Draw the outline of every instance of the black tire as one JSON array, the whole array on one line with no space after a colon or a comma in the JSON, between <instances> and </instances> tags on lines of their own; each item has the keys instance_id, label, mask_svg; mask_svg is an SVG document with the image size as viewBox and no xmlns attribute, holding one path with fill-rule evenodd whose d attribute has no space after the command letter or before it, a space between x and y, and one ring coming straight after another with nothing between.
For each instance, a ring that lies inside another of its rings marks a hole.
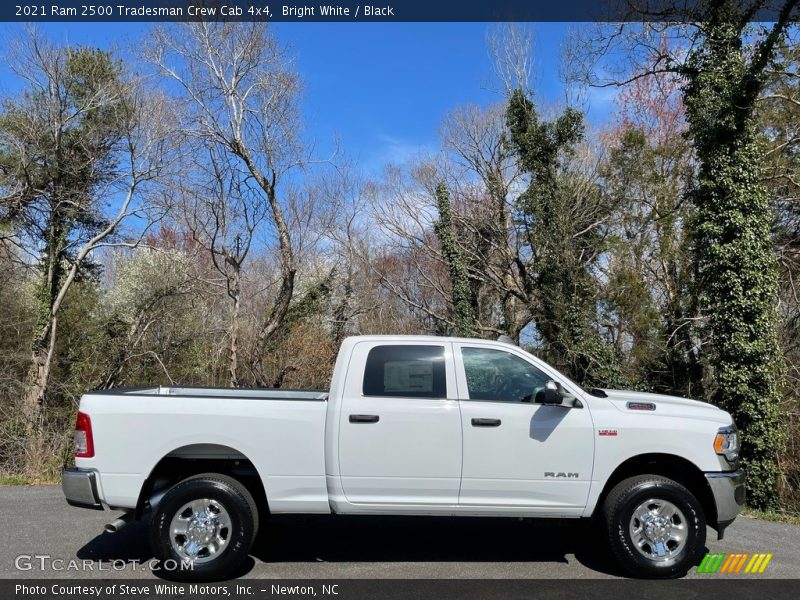
<instances>
[{"instance_id":1,"label":"black tire","mask_svg":"<svg viewBox=\"0 0 800 600\"><path fill-rule=\"evenodd\" d=\"M208 581L225 579L235 573L247 557L258 530L258 510L252 496L245 486L231 477L214 473L207 473L186 478L169 489L158 504L151 521L150 532L151 547L155 557L161 562L163 574L172 579L184 581ZM183 558L174 550L170 535L170 525L177 512L190 501L204 498L213 500L226 509L232 524L223 549L211 560L194 564L192 568L179 568ZM174 570L170 568L173 564L179 565Z\"/></svg>"},{"instance_id":2,"label":"black tire","mask_svg":"<svg viewBox=\"0 0 800 600\"><path fill-rule=\"evenodd\" d=\"M682 576L698 562L705 548L706 534L706 521L701 505L689 490L673 480L658 475L642 475L623 480L614 487L608 495L603 505L603 512L608 542L616 559L623 568L633 576L649 578L672 578ZM630 531L631 522L636 508L651 499L663 500L672 503L685 516L686 536L682 546L674 556L658 560L648 558L636 549Z\"/></svg>"}]
</instances>

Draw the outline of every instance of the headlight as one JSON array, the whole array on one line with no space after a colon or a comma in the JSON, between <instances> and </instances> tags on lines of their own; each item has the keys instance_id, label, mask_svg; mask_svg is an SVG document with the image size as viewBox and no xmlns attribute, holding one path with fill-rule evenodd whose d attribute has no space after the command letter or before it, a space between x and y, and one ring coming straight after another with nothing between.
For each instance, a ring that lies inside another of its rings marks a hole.
<instances>
[{"instance_id":1,"label":"headlight","mask_svg":"<svg viewBox=\"0 0 800 600\"><path fill-rule=\"evenodd\" d=\"M735 426L721 427L716 436L714 442L714 450L719 455L723 455L729 463L734 463L738 458L740 449L738 432Z\"/></svg>"}]
</instances>

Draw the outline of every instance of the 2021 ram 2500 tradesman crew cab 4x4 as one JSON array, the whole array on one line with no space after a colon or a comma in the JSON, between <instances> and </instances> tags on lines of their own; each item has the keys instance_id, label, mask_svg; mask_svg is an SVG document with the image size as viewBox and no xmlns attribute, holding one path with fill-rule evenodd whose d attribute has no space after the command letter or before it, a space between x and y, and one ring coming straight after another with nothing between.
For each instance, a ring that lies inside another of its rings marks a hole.
<instances>
[{"instance_id":1,"label":"2021 ram 2500 tradesman crew cab 4x4","mask_svg":"<svg viewBox=\"0 0 800 600\"><path fill-rule=\"evenodd\" d=\"M91 392L82 397L76 427L76 467L63 472L63 489L69 504L127 511L109 530L151 511L151 542L156 558L191 562L194 568L173 575L196 579L222 577L236 569L248 553L260 520L277 513L490 516L603 520L612 552L627 570L640 576L665 577L683 574L704 550L707 523L722 533L744 503L744 476L738 468L738 437L730 415L710 404L668 396L607 390L585 390L548 365L515 345L487 340L396 336L348 337L339 350L329 392L161 387Z\"/></svg>"}]
</instances>

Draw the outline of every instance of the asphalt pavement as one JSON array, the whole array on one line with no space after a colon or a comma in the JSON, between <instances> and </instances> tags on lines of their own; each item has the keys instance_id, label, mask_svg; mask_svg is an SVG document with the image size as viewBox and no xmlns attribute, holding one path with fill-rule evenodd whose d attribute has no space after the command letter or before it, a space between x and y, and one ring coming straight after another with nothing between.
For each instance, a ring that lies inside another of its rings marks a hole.
<instances>
[{"instance_id":1,"label":"asphalt pavement","mask_svg":"<svg viewBox=\"0 0 800 600\"><path fill-rule=\"evenodd\" d=\"M314 517L274 516L264 523L251 555L239 576L246 578L324 579L329 578L561 578L578 579L622 577L603 543L585 527L501 518L378 517ZM152 557L147 540L147 522L133 522L116 534L103 533L103 525L120 514L68 507L58 486L0 486L0 514L5 525L0 560L0 578L156 578L146 562ZM740 517L727 529L724 541L716 541L716 533L709 528L707 545L710 552L760 552L774 555L765 572L757 577L788 578L800 577L800 526ZM720 577L692 572L689 577Z\"/></svg>"}]
</instances>

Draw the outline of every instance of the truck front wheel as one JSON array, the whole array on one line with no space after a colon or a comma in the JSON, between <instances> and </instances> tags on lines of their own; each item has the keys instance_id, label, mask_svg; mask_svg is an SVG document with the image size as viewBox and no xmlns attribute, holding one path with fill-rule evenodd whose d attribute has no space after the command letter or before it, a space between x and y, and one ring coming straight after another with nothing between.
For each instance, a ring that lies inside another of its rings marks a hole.
<instances>
[{"instance_id":1,"label":"truck front wheel","mask_svg":"<svg viewBox=\"0 0 800 600\"><path fill-rule=\"evenodd\" d=\"M223 475L210 473L187 478L170 488L159 503L152 518L150 534L152 550L166 576L173 579L192 581L217 580L228 577L239 568L248 555L257 530L257 510L251 494L239 481Z\"/></svg>"},{"instance_id":2,"label":"truck front wheel","mask_svg":"<svg viewBox=\"0 0 800 600\"><path fill-rule=\"evenodd\" d=\"M643 475L623 480L614 487L606 498L603 509L609 543L616 558L623 568L635 576L657 578L670 578L684 575L699 559L705 547L706 533L706 523L702 509L698 501L688 489L671 479L655 475Z\"/></svg>"}]
</instances>

